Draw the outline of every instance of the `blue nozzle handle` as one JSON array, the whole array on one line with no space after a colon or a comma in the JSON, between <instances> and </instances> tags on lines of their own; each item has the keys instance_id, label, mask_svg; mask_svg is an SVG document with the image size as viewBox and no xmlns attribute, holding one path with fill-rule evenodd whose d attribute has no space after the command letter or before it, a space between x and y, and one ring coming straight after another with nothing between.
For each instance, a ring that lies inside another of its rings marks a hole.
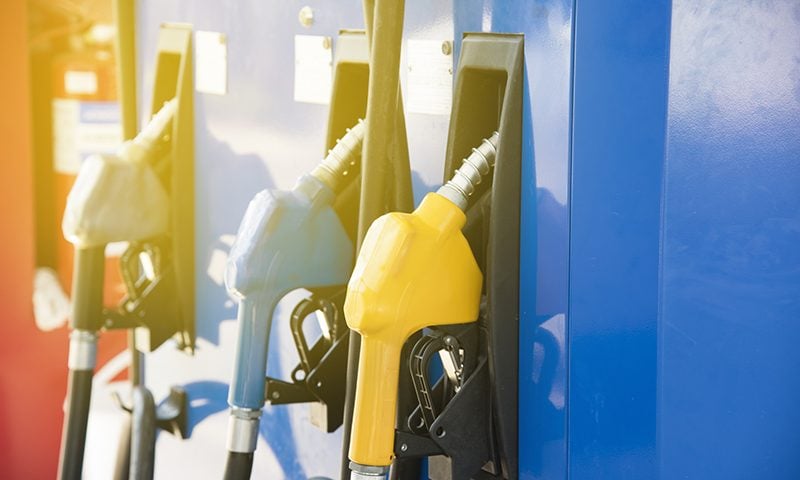
<instances>
[{"instance_id":1,"label":"blue nozzle handle","mask_svg":"<svg viewBox=\"0 0 800 480\"><path fill-rule=\"evenodd\" d=\"M333 210L335 196L349 172L359 159L364 135L364 122L360 120L336 144L312 174L301 177L291 191L263 191L256 195L249 205L230 253L225 274L225 282L229 292L240 298L238 317L239 328L233 379L229 394L229 403L234 408L257 410L263 407L269 339L273 314L280 299L294 289L344 285L350 276L354 248L339 218Z\"/></svg>"},{"instance_id":2,"label":"blue nozzle handle","mask_svg":"<svg viewBox=\"0 0 800 480\"><path fill-rule=\"evenodd\" d=\"M264 296L253 295L245 297L240 300L237 319L238 323L238 329L234 373L229 392L229 402L231 406L240 408L256 410L262 408L265 402L266 365L270 333L273 313L280 298L277 294L268 298Z\"/></svg>"},{"instance_id":3,"label":"blue nozzle handle","mask_svg":"<svg viewBox=\"0 0 800 480\"><path fill-rule=\"evenodd\" d=\"M289 292L299 288L319 288L346 284L350 274L353 256L353 245L332 207L334 196L330 188L317 178L308 175L301 178L292 191L261 191L250 203L229 256L225 277L226 286L231 293L240 298L238 318L239 329L233 379L229 395L229 402L233 408L258 409L263 408L267 354L272 317L279 300Z\"/></svg>"}]
</instances>

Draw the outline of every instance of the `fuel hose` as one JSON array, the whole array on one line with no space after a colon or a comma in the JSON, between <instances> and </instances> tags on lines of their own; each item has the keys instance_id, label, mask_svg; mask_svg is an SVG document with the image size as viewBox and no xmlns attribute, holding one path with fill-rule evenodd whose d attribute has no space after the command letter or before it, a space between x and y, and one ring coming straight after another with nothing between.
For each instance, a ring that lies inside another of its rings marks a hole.
<instances>
[{"instance_id":1,"label":"fuel hose","mask_svg":"<svg viewBox=\"0 0 800 480\"><path fill-rule=\"evenodd\" d=\"M92 386L93 371L96 363L96 352L97 332L102 326L104 268L105 268L104 246L87 248L76 248L75 253L75 264L73 282L73 308L68 365L69 369L66 404L59 463L59 480L79 480L82 475L84 452Z\"/></svg>"},{"instance_id":2,"label":"fuel hose","mask_svg":"<svg viewBox=\"0 0 800 480\"><path fill-rule=\"evenodd\" d=\"M362 181L357 245L360 245L371 223L387 211L409 211L413 208L407 138L399 82L399 70L405 0L363 0L363 6L365 23L370 52L370 74L367 107L367 130L365 134L362 162ZM358 333L350 331L343 423L344 430L341 457L341 479L348 479L350 475L348 454L351 432L361 338Z\"/></svg>"}]
</instances>

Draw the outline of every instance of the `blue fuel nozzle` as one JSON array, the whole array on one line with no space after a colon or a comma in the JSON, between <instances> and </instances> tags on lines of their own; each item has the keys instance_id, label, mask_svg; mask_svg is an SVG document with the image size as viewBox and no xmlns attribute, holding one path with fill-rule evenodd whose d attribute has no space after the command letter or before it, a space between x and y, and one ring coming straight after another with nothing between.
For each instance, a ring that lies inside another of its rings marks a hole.
<instances>
[{"instance_id":1,"label":"blue fuel nozzle","mask_svg":"<svg viewBox=\"0 0 800 480\"><path fill-rule=\"evenodd\" d=\"M354 252L353 244L333 207L336 192L342 187L359 158L364 131L363 122L359 122L337 144L313 172L300 178L290 191L264 190L254 197L247 209L230 253L225 274L226 288L240 299L238 315L238 337L233 377L229 394L229 404L237 410L260 410L265 402L265 381L270 329L275 308L282 297L297 288L318 288L346 284L352 268ZM242 451L233 447L230 451Z\"/></svg>"}]
</instances>

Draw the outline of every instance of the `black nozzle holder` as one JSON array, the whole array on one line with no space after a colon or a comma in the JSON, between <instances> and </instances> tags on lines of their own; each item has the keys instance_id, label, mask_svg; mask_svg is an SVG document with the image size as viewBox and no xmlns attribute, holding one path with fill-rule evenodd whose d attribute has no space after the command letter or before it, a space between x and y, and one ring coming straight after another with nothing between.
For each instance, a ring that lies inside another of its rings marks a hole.
<instances>
[{"instance_id":1,"label":"black nozzle holder","mask_svg":"<svg viewBox=\"0 0 800 480\"><path fill-rule=\"evenodd\" d=\"M337 141L334 147L328 151L327 157L311 172L311 175L323 182L337 194L344 187L345 179L356 164L360 160L365 128L364 121L360 118L354 127L347 130L345 135Z\"/></svg>"},{"instance_id":2,"label":"black nozzle holder","mask_svg":"<svg viewBox=\"0 0 800 480\"><path fill-rule=\"evenodd\" d=\"M463 211L468 208L469 199L484 176L488 175L495 162L497 153L497 146L499 139L499 133L495 132L487 139L483 139L480 146L472 149L472 153L464 159L462 164L449 181L436 192L449 199Z\"/></svg>"}]
</instances>

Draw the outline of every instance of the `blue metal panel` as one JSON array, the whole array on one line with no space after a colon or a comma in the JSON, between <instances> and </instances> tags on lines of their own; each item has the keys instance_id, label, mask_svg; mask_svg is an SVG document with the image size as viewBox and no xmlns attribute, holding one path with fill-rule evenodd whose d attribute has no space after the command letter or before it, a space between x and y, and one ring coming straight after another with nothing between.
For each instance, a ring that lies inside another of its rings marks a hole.
<instances>
[{"instance_id":1,"label":"blue metal panel","mask_svg":"<svg viewBox=\"0 0 800 480\"><path fill-rule=\"evenodd\" d=\"M800 9L793 0L758 1L618 0L461 0L450 2L407 1L406 38L459 39L464 31L524 32L526 36L520 350L520 477L525 479L644 478L800 478L800 464L793 459L800 443L800 415L792 402L800 397L800 356L793 351L800 337L800 167L800 56ZM307 1L317 13L315 26L306 30L295 21L300 3L244 1L229 4L150 0L139 2L140 105L148 105L157 25L165 21L190 22L198 29L224 32L229 38L229 92L227 96L196 95L198 318L200 350L193 361L160 351L150 358L149 385L186 384L194 400L192 449L203 439L203 427L213 424L216 444L203 451L224 453L224 414L225 382L229 381L235 307L211 273L216 256L229 250L224 236L233 234L250 197L264 187L285 188L316 163L322 151L327 107L292 102L293 34L335 35L337 28L361 26L360 2ZM307 424L305 406L267 408L263 431L270 448L259 447L260 473L288 479L336 473L340 435L324 435ZM448 118L414 113L407 115L416 198L439 184ZM291 350L280 346L280 330L274 336L270 372L284 372L294 361ZM164 453L158 464L181 463L187 449L173 461ZM161 455L171 439L159 438Z\"/></svg>"},{"instance_id":2,"label":"blue metal panel","mask_svg":"<svg viewBox=\"0 0 800 480\"><path fill-rule=\"evenodd\" d=\"M795 426L800 419L795 404L800 388L796 373L800 362L795 346L800 338L800 249L800 173L796 161L800 154L800 58L796 53L800 38L800 9L795 2L696 2L680 0L640 8L620 2L604 3L601 8L578 1L576 20L573 128L570 283L569 473L571 478L799 478L800 468L795 456L800 437ZM668 112L665 116L667 34L671 22Z\"/></svg>"},{"instance_id":3,"label":"blue metal panel","mask_svg":"<svg viewBox=\"0 0 800 480\"><path fill-rule=\"evenodd\" d=\"M671 47L667 161L664 204L663 269L659 364L661 478L744 479L800 479L800 464L797 454L800 443L800 374L800 208L800 5L795 1L709 1L674 0Z\"/></svg>"},{"instance_id":4,"label":"blue metal panel","mask_svg":"<svg viewBox=\"0 0 800 480\"><path fill-rule=\"evenodd\" d=\"M569 302L569 375L568 398L569 478L657 479L656 426L656 358L660 240L661 188L664 156L670 2L666 0L649 1L613 0L598 2L577 0L576 8L574 57Z\"/></svg>"}]
</instances>

